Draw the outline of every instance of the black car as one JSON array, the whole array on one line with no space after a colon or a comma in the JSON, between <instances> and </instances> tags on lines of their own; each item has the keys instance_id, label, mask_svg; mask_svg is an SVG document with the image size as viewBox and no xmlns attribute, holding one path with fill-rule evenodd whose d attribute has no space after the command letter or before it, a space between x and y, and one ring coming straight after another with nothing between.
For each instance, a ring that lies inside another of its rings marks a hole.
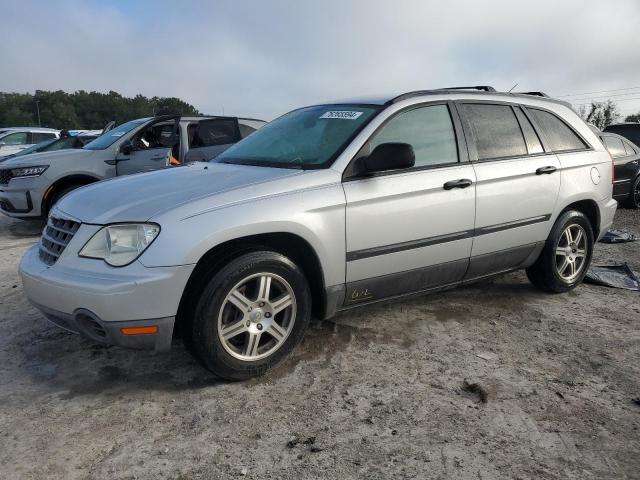
<instances>
[{"instance_id":1,"label":"black car","mask_svg":"<svg viewBox=\"0 0 640 480\"><path fill-rule=\"evenodd\" d=\"M612 157L614 162L614 176L613 197L623 205L632 208L640 208L640 148L623 136L612 133L606 132L600 133L600 138Z\"/></svg>"},{"instance_id":2,"label":"black car","mask_svg":"<svg viewBox=\"0 0 640 480\"><path fill-rule=\"evenodd\" d=\"M610 133L614 133L622 136L636 145L640 145L640 123L633 123L629 122L629 123L612 124L604 128L603 132Z\"/></svg>"}]
</instances>

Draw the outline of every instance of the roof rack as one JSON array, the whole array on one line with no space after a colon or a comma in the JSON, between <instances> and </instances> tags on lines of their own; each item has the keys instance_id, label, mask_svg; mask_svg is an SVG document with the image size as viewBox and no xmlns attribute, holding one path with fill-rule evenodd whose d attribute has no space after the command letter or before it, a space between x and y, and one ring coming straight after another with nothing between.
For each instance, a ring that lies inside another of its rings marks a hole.
<instances>
[{"instance_id":1,"label":"roof rack","mask_svg":"<svg viewBox=\"0 0 640 480\"><path fill-rule=\"evenodd\" d=\"M496 92L495 88L488 86L465 86L461 87L451 87L434 89L426 90L421 90L409 92L399 95L391 99L386 103L390 104L395 103L399 101L404 99L422 95L442 93L442 92L451 91L472 90L484 92Z\"/></svg>"},{"instance_id":2,"label":"roof rack","mask_svg":"<svg viewBox=\"0 0 640 480\"><path fill-rule=\"evenodd\" d=\"M524 95L537 96L547 98L551 98L550 96L543 92L537 91L532 91L528 92L512 92L515 94Z\"/></svg>"}]
</instances>

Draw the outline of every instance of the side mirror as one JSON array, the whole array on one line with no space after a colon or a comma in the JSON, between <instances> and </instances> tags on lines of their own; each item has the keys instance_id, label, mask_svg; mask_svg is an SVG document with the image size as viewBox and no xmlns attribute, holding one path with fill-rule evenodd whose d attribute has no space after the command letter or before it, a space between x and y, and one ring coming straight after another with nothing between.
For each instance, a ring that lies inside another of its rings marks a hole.
<instances>
[{"instance_id":1,"label":"side mirror","mask_svg":"<svg viewBox=\"0 0 640 480\"><path fill-rule=\"evenodd\" d=\"M133 145L131 141L127 139L120 147L120 152L124 155L129 155L132 153L133 149Z\"/></svg>"},{"instance_id":2,"label":"side mirror","mask_svg":"<svg viewBox=\"0 0 640 480\"><path fill-rule=\"evenodd\" d=\"M384 143L377 146L370 155L363 159L363 164L365 172L377 172L410 168L415 165L415 155L412 145L405 143Z\"/></svg>"}]
</instances>

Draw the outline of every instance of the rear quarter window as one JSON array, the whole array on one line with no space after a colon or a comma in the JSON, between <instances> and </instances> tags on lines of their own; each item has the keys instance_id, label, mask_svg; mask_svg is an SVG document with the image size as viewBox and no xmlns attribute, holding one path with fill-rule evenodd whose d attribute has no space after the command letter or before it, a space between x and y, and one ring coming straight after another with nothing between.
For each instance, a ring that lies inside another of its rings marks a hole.
<instances>
[{"instance_id":1,"label":"rear quarter window","mask_svg":"<svg viewBox=\"0 0 640 480\"><path fill-rule=\"evenodd\" d=\"M570 151L587 149L588 145L561 119L549 112L533 108L526 108L538 125L543 131L547 144L547 149L556 152Z\"/></svg>"}]
</instances>

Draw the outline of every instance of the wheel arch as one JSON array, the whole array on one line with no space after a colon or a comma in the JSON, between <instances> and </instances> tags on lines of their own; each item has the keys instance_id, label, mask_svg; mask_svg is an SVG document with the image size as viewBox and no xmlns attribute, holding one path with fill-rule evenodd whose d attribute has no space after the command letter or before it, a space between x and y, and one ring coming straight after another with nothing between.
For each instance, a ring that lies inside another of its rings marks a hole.
<instances>
[{"instance_id":1,"label":"wheel arch","mask_svg":"<svg viewBox=\"0 0 640 480\"><path fill-rule=\"evenodd\" d=\"M193 317L198 299L212 273L222 266L245 253L262 249L267 249L275 251L288 257L302 269L309 282L312 298L312 309L314 315L323 316L326 308L325 277L320 258L309 242L297 234L285 232L264 233L231 239L212 247L200 258L191 274L183 291L176 317L176 330L180 331L184 327L189 325Z\"/></svg>"},{"instance_id":2,"label":"wheel arch","mask_svg":"<svg viewBox=\"0 0 640 480\"><path fill-rule=\"evenodd\" d=\"M45 217L48 210L50 200L54 197L56 193L73 185L84 186L101 180L100 178L86 174L72 174L60 178L56 180L46 189L42 199L41 211Z\"/></svg>"},{"instance_id":3,"label":"wheel arch","mask_svg":"<svg viewBox=\"0 0 640 480\"><path fill-rule=\"evenodd\" d=\"M571 210L575 210L584 214L587 217L592 227L595 240L599 237L600 231L600 224L601 216L600 209L596 201L589 199L584 199L582 200L574 201L563 208L561 213Z\"/></svg>"}]
</instances>

